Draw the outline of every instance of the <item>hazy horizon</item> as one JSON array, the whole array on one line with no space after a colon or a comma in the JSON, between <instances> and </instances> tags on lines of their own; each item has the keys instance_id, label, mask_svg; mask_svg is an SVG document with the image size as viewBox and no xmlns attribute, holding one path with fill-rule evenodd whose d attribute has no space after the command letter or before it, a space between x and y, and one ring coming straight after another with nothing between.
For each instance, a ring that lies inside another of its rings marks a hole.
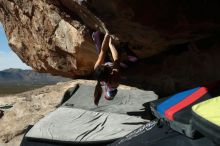
<instances>
[{"instance_id":1,"label":"hazy horizon","mask_svg":"<svg viewBox=\"0 0 220 146\"><path fill-rule=\"evenodd\" d=\"M5 68L7 69L0 70L1 71L7 70L14 69L27 70L34 70L31 68Z\"/></svg>"}]
</instances>

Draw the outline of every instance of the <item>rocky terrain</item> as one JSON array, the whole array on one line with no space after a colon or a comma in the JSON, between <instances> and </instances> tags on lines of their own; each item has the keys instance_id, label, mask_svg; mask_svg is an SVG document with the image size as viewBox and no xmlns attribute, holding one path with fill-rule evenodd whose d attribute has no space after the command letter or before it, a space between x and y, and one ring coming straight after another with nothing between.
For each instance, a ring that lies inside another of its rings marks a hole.
<instances>
[{"instance_id":1,"label":"rocky terrain","mask_svg":"<svg viewBox=\"0 0 220 146\"><path fill-rule=\"evenodd\" d=\"M61 102L63 95L68 88L73 87L77 84L93 85L97 82L90 80L72 80L74 81L62 82L58 83L55 85L50 85L37 89L30 91L25 92L18 94L5 96L0 98L0 111L4 113L0 117L0 146L19 146L21 141L28 126L28 125L32 125L42 118L50 112L56 109L56 106ZM120 85L118 89L129 89L127 90L134 88L128 86Z\"/></svg>"},{"instance_id":2,"label":"rocky terrain","mask_svg":"<svg viewBox=\"0 0 220 146\"><path fill-rule=\"evenodd\" d=\"M21 141L23 135L29 124L33 124L45 116L48 112L52 111L59 102L61 99L63 92L68 88L68 84L70 86L72 85L65 83L67 84L62 84L54 86L48 86L38 89L31 91L26 92L19 94L5 96L0 98L0 105L4 107L5 106L12 106L11 108L7 109L2 109L0 110L4 111L4 115L0 120L1 129L0 140L3 146L18 146Z\"/></svg>"},{"instance_id":3,"label":"rocky terrain","mask_svg":"<svg viewBox=\"0 0 220 146\"><path fill-rule=\"evenodd\" d=\"M93 67L97 57L95 46L90 35L93 31L98 30L104 33L108 32L115 38L122 42L128 42L128 46L137 56L139 60L136 64L132 64L126 69L122 69L122 79L121 83L132 86L155 91L160 97L174 93L178 91L219 80L220 76L219 60L220 54L219 34L220 30L219 0L208 1L204 0L186 1L182 0L178 1L170 0L110 0L108 1L98 0L0 0L0 20L4 27L8 38L9 44L15 53L27 64L37 71L73 78L91 78ZM77 82L73 82L61 83L55 86L50 86L20 94L5 97L0 99L0 104L6 104L13 105L13 107L4 111L4 115L0 120L1 133L0 137L1 141L5 145L11 145L16 146L19 142L28 124L35 122L54 109L59 102L64 91ZM78 81L87 84L94 82L86 81Z\"/></svg>"},{"instance_id":4,"label":"rocky terrain","mask_svg":"<svg viewBox=\"0 0 220 146\"><path fill-rule=\"evenodd\" d=\"M141 0L137 1L129 0L113 0L109 1L97 0L40 0L36 1L30 0L0 0L0 20L4 27L11 47L16 54L27 64L39 72L46 72L62 76L74 78L88 78L92 73L94 63L97 57L94 44L91 37L92 31L98 30L104 33L108 32L121 42L128 42L128 46L140 59L141 64L136 64L134 68L123 71L124 80L123 83L135 86L141 86L145 89L151 89L158 92L162 95L176 92L188 88L219 79L220 71L218 66L219 50L219 34L220 26L219 7L220 2L217 0L208 1L200 0L194 1L154 0Z\"/></svg>"},{"instance_id":5,"label":"rocky terrain","mask_svg":"<svg viewBox=\"0 0 220 146\"><path fill-rule=\"evenodd\" d=\"M99 30L104 33L108 32L120 40L120 42L128 42L130 47L136 54L139 58L145 58L157 54L173 45L188 43L205 38L207 38L219 32L219 0L207 1L202 0L194 1L183 1L177 2L173 0L142 0L138 1L128 0L113 0L109 1L97 0L40 0L36 1L32 0L0 0L0 20L4 27L9 40L9 44L12 48L23 61L36 70L43 72L47 72L68 77L87 76L92 72L94 63L97 57L94 44L91 38L91 32L95 30Z\"/></svg>"},{"instance_id":6,"label":"rocky terrain","mask_svg":"<svg viewBox=\"0 0 220 146\"><path fill-rule=\"evenodd\" d=\"M53 111L60 102L64 93L68 88L72 87L78 83L87 85L91 84L95 84L95 82L90 80L73 80L75 81L63 82L59 83L55 85L51 85L38 89L18 94L14 95L9 95L4 97L0 97L0 109L4 114L0 119L0 145L3 146L19 146L19 145L28 126L35 123L40 119L44 117L49 112ZM128 89L132 87L130 87L121 85L120 88L124 88Z\"/></svg>"}]
</instances>

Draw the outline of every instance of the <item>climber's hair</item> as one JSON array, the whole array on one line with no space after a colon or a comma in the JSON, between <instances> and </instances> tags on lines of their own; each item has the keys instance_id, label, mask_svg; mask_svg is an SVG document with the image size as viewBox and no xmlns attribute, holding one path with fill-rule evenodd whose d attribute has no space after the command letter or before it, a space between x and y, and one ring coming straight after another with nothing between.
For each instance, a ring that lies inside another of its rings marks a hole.
<instances>
[{"instance_id":1,"label":"climber's hair","mask_svg":"<svg viewBox=\"0 0 220 146\"><path fill-rule=\"evenodd\" d=\"M110 72L110 71L108 67L104 65L99 65L99 67L98 65L94 71L93 76L95 80L96 78L97 82L97 83L95 87L94 98L94 102L97 106L98 104L98 103L101 97L103 90L102 92L101 81L103 81L107 82L109 79L108 80Z\"/></svg>"},{"instance_id":2,"label":"climber's hair","mask_svg":"<svg viewBox=\"0 0 220 146\"><path fill-rule=\"evenodd\" d=\"M98 65L94 71L93 75L94 79L95 79L100 82L100 81L104 81L107 82L109 77L110 72L107 66L103 65Z\"/></svg>"},{"instance_id":3,"label":"climber's hair","mask_svg":"<svg viewBox=\"0 0 220 146\"><path fill-rule=\"evenodd\" d=\"M94 102L97 106L102 95L103 90L102 89L100 81L97 81L97 83L95 87L94 96Z\"/></svg>"}]
</instances>

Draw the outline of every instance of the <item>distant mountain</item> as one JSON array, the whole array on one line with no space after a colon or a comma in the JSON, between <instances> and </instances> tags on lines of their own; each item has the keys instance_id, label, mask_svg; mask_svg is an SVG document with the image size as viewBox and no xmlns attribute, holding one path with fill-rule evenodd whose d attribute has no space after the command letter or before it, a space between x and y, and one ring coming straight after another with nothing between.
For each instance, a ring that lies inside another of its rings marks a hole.
<instances>
[{"instance_id":1,"label":"distant mountain","mask_svg":"<svg viewBox=\"0 0 220 146\"><path fill-rule=\"evenodd\" d=\"M58 76L53 76L47 73L39 73L35 71L31 70L14 69L12 68L6 70L0 71L0 84L29 84L33 85L54 84L58 82L71 80L71 79Z\"/></svg>"}]
</instances>

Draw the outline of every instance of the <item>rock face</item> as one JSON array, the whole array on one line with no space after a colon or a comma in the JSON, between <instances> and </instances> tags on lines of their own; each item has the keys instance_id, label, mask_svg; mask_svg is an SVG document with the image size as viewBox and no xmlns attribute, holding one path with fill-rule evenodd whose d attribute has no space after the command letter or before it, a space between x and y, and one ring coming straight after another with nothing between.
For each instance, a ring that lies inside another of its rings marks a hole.
<instances>
[{"instance_id":1,"label":"rock face","mask_svg":"<svg viewBox=\"0 0 220 146\"><path fill-rule=\"evenodd\" d=\"M97 0L40 0L36 1L32 0L0 0L0 21L2 22L8 37L9 44L22 60L36 70L43 72L49 72L53 74L71 77L85 76L90 74L97 56L93 42L91 38L91 30L101 30L103 33L107 31L119 38L120 41L127 42L133 51L141 58L145 58L156 54L168 48L168 46L178 44L195 41L209 36L219 28L220 19L218 7L220 3L218 0L208 1L200 0L192 1L156 0L141 0L137 1L131 0L113 0L109 1Z\"/></svg>"},{"instance_id":2,"label":"rock face","mask_svg":"<svg viewBox=\"0 0 220 146\"><path fill-rule=\"evenodd\" d=\"M176 46L167 51L158 54L152 57L146 59L123 71L121 75L126 77L124 80L124 84L135 86L143 89L152 90L157 93L161 97L165 97L184 90L207 84L210 84L220 79L220 70L219 66L220 50L220 44L215 42L220 39L215 40L215 38L211 38L210 40L205 39L205 40L198 41L193 44L185 44Z\"/></svg>"},{"instance_id":3,"label":"rock face","mask_svg":"<svg viewBox=\"0 0 220 146\"><path fill-rule=\"evenodd\" d=\"M0 3L1 8L0 19L4 26L9 40L9 44L12 48L23 61L32 67L36 70L43 72L48 72L65 76L74 77L72 76L84 75L88 74L92 67L94 62L95 54L95 50L90 37L86 33L86 27L78 21L75 20L73 15L65 13L57 7L46 2L45 0L41 1L31 1L27 0L21 1L13 1L1 0Z\"/></svg>"}]
</instances>

